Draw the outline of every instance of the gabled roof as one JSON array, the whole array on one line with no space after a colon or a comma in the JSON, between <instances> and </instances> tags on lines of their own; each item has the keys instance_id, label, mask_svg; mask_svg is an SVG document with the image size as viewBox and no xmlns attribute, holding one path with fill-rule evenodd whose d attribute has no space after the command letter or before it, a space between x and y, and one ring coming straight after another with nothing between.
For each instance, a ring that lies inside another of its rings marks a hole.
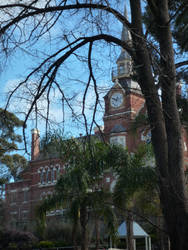
<instances>
[{"instance_id":1,"label":"gabled roof","mask_svg":"<svg viewBox=\"0 0 188 250\"><path fill-rule=\"evenodd\" d=\"M111 91L117 89L115 88L120 88L124 91L127 90L126 84L127 84L125 79L121 79L121 81L118 79L107 93L104 97L104 98L108 96Z\"/></svg>"},{"instance_id":2,"label":"gabled roof","mask_svg":"<svg viewBox=\"0 0 188 250\"><path fill-rule=\"evenodd\" d=\"M133 234L134 238L149 237L149 236L142 228L138 223L134 222L133 223ZM118 236L121 238L125 238L123 237L127 236L127 227L125 222L124 222L119 226L118 231Z\"/></svg>"},{"instance_id":3,"label":"gabled roof","mask_svg":"<svg viewBox=\"0 0 188 250\"><path fill-rule=\"evenodd\" d=\"M132 92L136 93L141 94L141 90L139 84L131 79L129 78L124 78L126 77L117 79L112 87L107 93L104 97L104 98L108 96L110 92L114 89L114 90L119 87L120 88L125 92L128 94L128 93Z\"/></svg>"}]
</instances>

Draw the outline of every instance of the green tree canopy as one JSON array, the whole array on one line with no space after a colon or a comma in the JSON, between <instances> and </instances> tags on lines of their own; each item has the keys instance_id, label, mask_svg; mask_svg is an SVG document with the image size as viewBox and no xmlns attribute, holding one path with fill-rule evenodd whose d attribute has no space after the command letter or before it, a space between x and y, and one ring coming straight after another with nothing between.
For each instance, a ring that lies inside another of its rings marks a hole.
<instances>
[{"instance_id":1,"label":"green tree canopy","mask_svg":"<svg viewBox=\"0 0 188 250\"><path fill-rule=\"evenodd\" d=\"M22 137L18 134L15 131L23 126L23 121L22 121L12 113L0 108L0 165L1 171L0 182L3 183L10 179L12 176L15 181L17 179L21 171L22 170L26 167L27 163L26 159L22 156L18 154L13 154L14 151L18 151L19 149L17 144L22 142Z\"/></svg>"},{"instance_id":2,"label":"green tree canopy","mask_svg":"<svg viewBox=\"0 0 188 250\"><path fill-rule=\"evenodd\" d=\"M124 162L127 156L127 152L123 149L112 145L106 144L94 137L90 138L83 137L83 138L64 140L60 141L58 136L58 144L60 148L62 161L65 163L65 172L59 179L56 186L54 195L43 202L38 211L40 218L44 219L44 215L46 211L52 209L56 206L63 207L67 209L73 220L76 227L80 221L83 238L82 245L82 249L88 249L88 220L90 212L98 220L101 216L107 225L108 231L112 238L115 239L116 235L116 227L115 216L111 207L112 201L111 193L107 187L104 184L105 171L109 170L112 172L114 167L117 171ZM52 145L50 140L50 149ZM47 145L49 142L47 139Z\"/></svg>"}]
</instances>

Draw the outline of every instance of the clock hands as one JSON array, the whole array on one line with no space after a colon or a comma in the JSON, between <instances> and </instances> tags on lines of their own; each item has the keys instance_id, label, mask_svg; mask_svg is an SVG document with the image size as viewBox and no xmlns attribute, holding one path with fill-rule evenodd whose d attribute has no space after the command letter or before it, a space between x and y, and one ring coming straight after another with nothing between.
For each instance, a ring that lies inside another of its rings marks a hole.
<instances>
[{"instance_id":1,"label":"clock hands","mask_svg":"<svg viewBox=\"0 0 188 250\"><path fill-rule=\"evenodd\" d=\"M119 98L117 97L112 97L112 101L113 99L116 103L117 102Z\"/></svg>"},{"instance_id":2,"label":"clock hands","mask_svg":"<svg viewBox=\"0 0 188 250\"><path fill-rule=\"evenodd\" d=\"M118 92L117 94L117 92L115 93L111 96L111 103L113 107L118 107L122 104L123 100L123 95L122 94Z\"/></svg>"}]
</instances>

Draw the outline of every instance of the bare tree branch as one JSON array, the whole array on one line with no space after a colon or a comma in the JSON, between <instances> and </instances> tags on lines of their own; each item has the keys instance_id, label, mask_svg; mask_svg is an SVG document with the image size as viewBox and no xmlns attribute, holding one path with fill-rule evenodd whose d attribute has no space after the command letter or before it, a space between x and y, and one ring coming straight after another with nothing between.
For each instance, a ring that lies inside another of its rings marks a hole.
<instances>
[{"instance_id":1,"label":"bare tree branch","mask_svg":"<svg viewBox=\"0 0 188 250\"><path fill-rule=\"evenodd\" d=\"M188 60L184 61L183 61L175 64L176 69L186 65L188 65Z\"/></svg>"}]
</instances>

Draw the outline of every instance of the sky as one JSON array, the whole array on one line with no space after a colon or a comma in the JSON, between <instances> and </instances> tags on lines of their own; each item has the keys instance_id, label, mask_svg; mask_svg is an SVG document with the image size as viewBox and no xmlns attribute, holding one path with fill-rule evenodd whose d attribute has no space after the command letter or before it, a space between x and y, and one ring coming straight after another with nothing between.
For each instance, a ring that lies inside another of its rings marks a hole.
<instances>
[{"instance_id":1,"label":"sky","mask_svg":"<svg viewBox=\"0 0 188 250\"><path fill-rule=\"evenodd\" d=\"M80 134L85 134L85 128L83 122L83 120L79 122L75 120L69 108L65 104L64 111L64 118L63 115L63 109L61 101L61 94L55 89L51 92L51 96L50 119L51 121L49 129L59 129L63 130L65 136L72 136L76 137ZM17 58L13 57L8 60L7 64L8 66L4 68L0 75L0 96L1 102L0 106L5 107L7 99L7 95L12 88L18 84L22 78L22 76L26 62L31 63L27 58L23 60L19 60L19 55ZM22 95L23 89L19 90L12 99L8 108L8 110L15 113L20 119L24 119L26 110L27 110L30 103L30 101L27 101L26 94L29 95L30 91L24 89L24 93ZM83 93L83 88L82 84L75 86L77 84L76 80L68 80L66 85L73 85L67 91L67 96L71 96L76 95L74 99L71 102L75 114L79 117L81 116ZM97 110L97 117L96 119L99 125L103 125L103 120L102 120L104 109L104 104L103 97L109 89L113 84L110 78L110 74L103 80L102 78L98 84L100 87L100 105ZM90 120L94 104L95 94L93 88L91 87L88 93L86 101L86 117ZM31 139L31 129L36 128L36 117L34 113L33 113L27 123L27 127L26 132L28 148L30 147ZM45 120L38 116L37 123L37 127L39 130L42 138L45 134ZM41 110L40 113L45 113L47 104L46 100L42 100L38 102L38 108ZM85 73L81 66L77 65L77 70L80 71L76 73L72 77L73 79L78 77L79 81L84 77L79 76ZM19 128L18 133L23 133ZM71 82L74 81L74 86ZM34 85L31 81L31 86Z\"/></svg>"},{"instance_id":2,"label":"sky","mask_svg":"<svg viewBox=\"0 0 188 250\"><path fill-rule=\"evenodd\" d=\"M73 11L64 13L58 24L51 28L51 32L38 37L31 35L30 42L17 47L15 53L11 52L7 60L1 57L0 66L0 107L5 107L7 94L35 68L48 56L52 54L57 50L65 46L68 38L70 43L78 37L86 35L94 35L100 33L100 23L97 23L100 19L105 33L114 35L121 38L122 24L112 19L112 15L104 16L100 13L98 16L94 11L92 21L88 18L82 19L82 11L74 15ZM85 126L82 114L82 104L84 91L88 80L88 63L86 59L88 55L88 46L85 46L76 53L70 57L66 61L59 69L56 80L64 91L65 96L69 99L70 103L73 108L74 117L71 110L66 103L63 108L62 100L62 96L55 86L52 87L50 94L50 115L49 113L50 122L48 128L52 130L59 128L63 130L65 135L78 137L80 133L86 134ZM111 78L112 67L116 66L116 61L120 53L120 48L113 46L109 46L103 42L97 42L93 45L92 62L93 70L96 80L99 92L99 104L97 109L96 118L98 125L103 125L104 102L103 98L108 91L113 85ZM31 77L26 84L16 92L11 100L8 110L15 113L22 121L30 107L31 101L36 93L36 87L45 71L49 65L46 64L41 71ZM47 109L46 92L37 103L39 113L36 120L36 115L33 111L27 123L26 135L28 145L30 145L31 139L31 130L37 126L41 133L41 137L45 134L46 126L43 118L46 114ZM44 20L37 17L35 20L31 18L26 22L20 23L20 29L16 30L15 38L27 39L34 26L32 24L39 22L39 30L38 34L43 31ZM96 97L92 81L86 96L85 114L87 118L88 125L90 125ZM1 21L10 18L4 13L0 12ZM3 3L11 3L17 0L4 0ZM40 0L38 6L44 5L46 1ZM14 37L11 37L11 45L14 46ZM48 26L53 23L48 15L49 21ZM124 12L120 4L117 8ZM15 11L11 14L16 15ZM96 29L96 22L98 25Z\"/></svg>"},{"instance_id":3,"label":"sky","mask_svg":"<svg viewBox=\"0 0 188 250\"><path fill-rule=\"evenodd\" d=\"M57 79L59 83L63 88L67 97L71 99L70 102L79 121L73 117L71 111L65 103L64 110L61 103L62 96L55 86L50 93L50 124L48 128L52 130L59 128L63 130L65 135L72 136L78 136L86 133L82 114L82 103L85 86L88 80L88 68L86 59L88 51L88 47L86 46L80 50L77 56L71 56L60 69L58 73ZM66 19L66 25L58 26L52 28L51 35L47 34L40 38L37 45L31 49L28 44L24 45L17 49L15 53L11 53L7 59L0 62L1 67L0 74L0 107L5 107L7 99L7 95L17 84L25 79L26 75L48 55L60 48L64 38L58 34L65 34L69 30L74 31L74 36L79 36L87 26L87 22L82 21L83 28L79 31L77 28L79 17L77 19ZM103 125L104 102L103 97L112 86L111 75L111 70L116 64L116 60L121 50L114 47L109 47L103 43L94 45L94 53L92 54L93 64L95 71L95 75L99 92L99 96L100 102L97 109L96 120L99 125ZM36 91L36 83L40 82L41 75L41 71L29 80L27 86L20 88L15 94L11 100L8 110L15 113L19 118L23 120L28 109L29 109L32 96ZM28 149L30 147L31 139L31 129L37 126L40 131L42 137L45 133L45 119L41 119L46 112L47 103L45 94L37 104L40 114L37 118L37 123L35 112L32 113L27 123L26 133ZM90 124L95 101L95 91L91 82L86 98L86 102L85 113L87 118L88 124ZM120 23L112 25L112 27L117 36L121 36L122 25ZM29 27L32 29L32 19ZM87 33L95 33L95 30ZM18 133L23 133L19 129ZM8 17L2 16L6 19Z\"/></svg>"}]
</instances>

